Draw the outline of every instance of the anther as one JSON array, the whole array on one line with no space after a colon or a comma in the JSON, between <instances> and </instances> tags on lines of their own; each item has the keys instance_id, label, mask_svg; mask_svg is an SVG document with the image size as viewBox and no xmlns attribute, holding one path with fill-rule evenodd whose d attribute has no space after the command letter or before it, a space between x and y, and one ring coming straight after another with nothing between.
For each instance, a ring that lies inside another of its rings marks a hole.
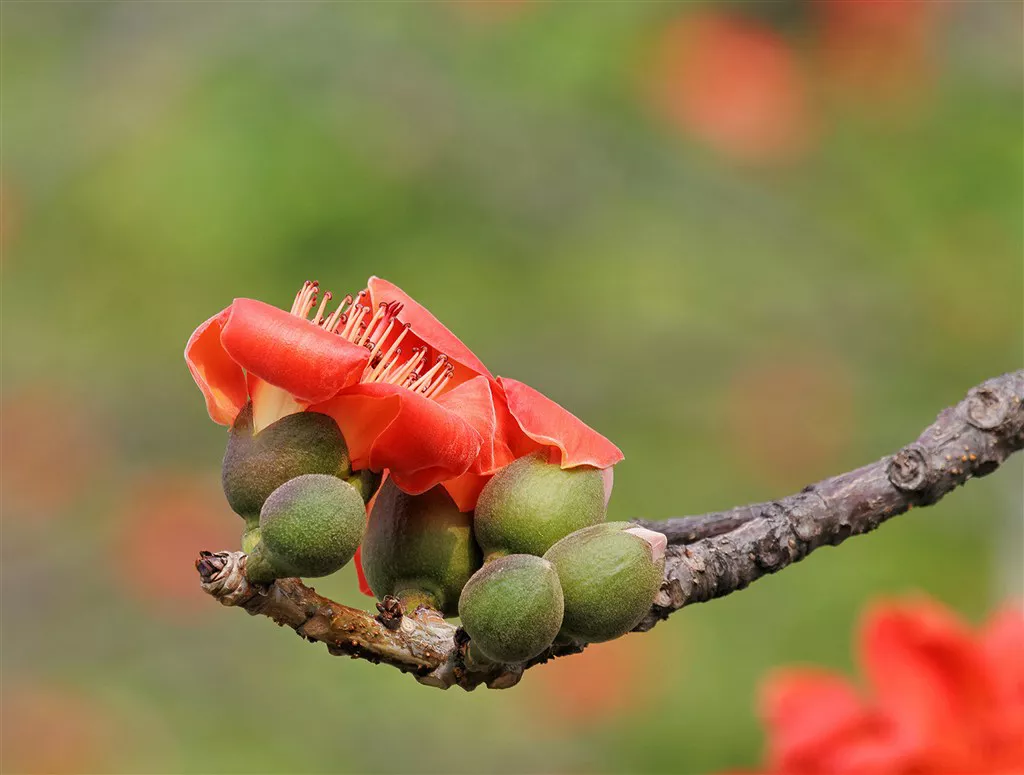
<instances>
[{"instance_id":1,"label":"anther","mask_svg":"<svg viewBox=\"0 0 1024 775\"><path fill-rule=\"evenodd\" d=\"M318 325L323 321L323 314L329 301L332 299L332 293L328 291L325 292L320 306L315 317L314 316L313 322Z\"/></svg>"}]
</instances>

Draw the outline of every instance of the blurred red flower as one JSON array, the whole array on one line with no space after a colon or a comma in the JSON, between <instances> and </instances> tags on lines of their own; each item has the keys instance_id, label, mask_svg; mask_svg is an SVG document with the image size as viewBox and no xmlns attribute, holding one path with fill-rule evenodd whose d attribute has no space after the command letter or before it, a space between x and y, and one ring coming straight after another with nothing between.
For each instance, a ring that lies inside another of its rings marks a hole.
<instances>
[{"instance_id":1,"label":"blurred red flower","mask_svg":"<svg viewBox=\"0 0 1024 775\"><path fill-rule=\"evenodd\" d=\"M0 726L0 771L7 773L44 773L51 775L66 773L108 772L116 765L119 746L123 745L120 726L100 704L76 690L55 685L27 684L5 692L0 708L3 722Z\"/></svg>"},{"instance_id":2,"label":"blurred red flower","mask_svg":"<svg viewBox=\"0 0 1024 775\"><path fill-rule=\"evenodd\" d=\"M602 643L589 645L582 653L568 658L554 660L542 666L525 686L526 694L544 726L552 728L555 734L562 734L566 728L613 722L641 709L650 707L671 684L663 661L657 657L660 650L656 633L646 633L641 637L624 637Z\"/></svg>"},{"instance_id":3,"label":"blurred red flower","mask_svg":"<svg viewBox=\"0 0 1024 775\"><path fill-rule=\"evenodd\" d=\"M4 520L30 517L32 521L53 519L68 513L96 483L96 478L110 454L107 435L93 421L97 413L60 383L27 384L4 395L1 409L3 421L0 425L0 444L8 453L0 470Z\"/></svg>"},{"instance_id":4,"label":"blurred red flower","mask_svg":"<svg viewBox=\"0 0 1024 775\"><path fill-rule=\"evenodd\" d=\"M1024 773L1024 612L1008 608L975 633L946 609L925 599L878 605L866 615L860 634L860 658L871 692L865 696L842 677L814 669L787 669L769 678L763 691L762 714L768 727L768 772L784 775L811 774L886 775Z\"/></svg>"},{"instance_id":5,"label":"blurred red flower","mask_svg":"<svg viewBox=\"0 0 1024 775\"><path fill-rule=\"evenodd\" d=\"M238 547L243 527L242 521L231 512L224 500L218 477L162 470L147 473L129 486L117 510L119 551L135 560L133 564L140 572L120 581L117 588L126 590L146 604L158 606L160 615L167 613L189 616L198 611L214 611L197 581L193 563L199 550Z\"/></svg>"},{"instance_id":6,"label":"blurred red flower","mask_svg":"<svg viewBox=\"0 0 1024 775\"><path fill-rule=\"evenodd\" d=\"M787 352L746 364L733 377L721 398L722 425L728 430L722 439L725 446L723 453L737 460L747 472L772 484L789 486L828 474L838 466L850 443L855 425L855 405L850 373L847 365L825 350L812 347L803 349L793 343Z\"/></svg>"},{"instance_id":7,"label":"blurred red flower","mask_svg":"<svg viewBox=\"0 0 1024 775\"><path fill-rule=\"evenodd\" d=\"M887 103L894 107L915 104L933 78L935 38L944 4L940 2L897 0L815 0L812 7L816 11L818 31L817 40L825 82L832 92L874 104Z\"/></svg>"},{"instance_id":8,"label":"blurred red flower","mask_svg":"<svg viewBox=\"0 0 1024 775\"><path fill-rule=\"evenodd\" d=\"M307 410L325 413L335 418L346 440L355 467L387 472L400 488L415 495L443 482L463 510L471 510L488 475L517 457L543 447L565 468L586 464L605 469L623 458L619 449L545 396L514 380L493 377L481 361L426 309L391 283L372 276L366 289L327 314L328 293L313 316L319 286L307 282L297 295L290 313L251 299L236 299L232 305L201 325L191 336L184 354L195 381L205 395L210 416L219 423L230 424L248 399L252 400L257 431L285 414Z\"/></svg>"},{"instance_id":9,"label":"blurred red flower","mask_svg":"<svg viewBox=\"0 0 1024 775\"><path fill-rule=\"evenodd\" d=\"M729 11L705 11L688 14L672 23L663 34L656 54L651 94L657 107L682 130L698 138L726 156L742 162L765 162L788 161L801 155L812 145L816 127L809 100L807 79L792 45L781 34L758 22Z\"/></svg>"}]
</instances>

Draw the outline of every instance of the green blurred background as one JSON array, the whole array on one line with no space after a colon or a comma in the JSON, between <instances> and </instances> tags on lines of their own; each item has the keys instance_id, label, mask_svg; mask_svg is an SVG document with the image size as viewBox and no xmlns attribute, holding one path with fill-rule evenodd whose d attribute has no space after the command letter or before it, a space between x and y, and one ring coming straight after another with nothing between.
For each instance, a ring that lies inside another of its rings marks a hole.
<instances>
[{"instance_id":1,"label":"green blurred background","mask_svg":"<svg viewBox=\"0 0 1024 775\"><path fill-rule=\"evenodd\" d=\"M947 499L725 599L682 612L658 628L531 671L514 691L437 692L385 667L334 658L265 621L220 608L200 591L192 563L199 549L236 548L241 525L218 491L224 430L210 422L180 354L192 328L240 295L287 306L305 278L343 295L377 273L409 291L463 338L494 371L533 384L620 444L627 460L617 468L612 517L669 517L773 498L896 450L975 383L1022 365L1022 6L1003 2L562 3L541 0L504 3L2 3L3 544L3 772L692 773L756 766L763 741L755 713L758 680L770 667L803 661L851 671L851 632L869 600L923 590L975 621L1021 590L1021 461ZM345 603L366 606L349 567L316 588Z\"/></svg>"}]
</instances>

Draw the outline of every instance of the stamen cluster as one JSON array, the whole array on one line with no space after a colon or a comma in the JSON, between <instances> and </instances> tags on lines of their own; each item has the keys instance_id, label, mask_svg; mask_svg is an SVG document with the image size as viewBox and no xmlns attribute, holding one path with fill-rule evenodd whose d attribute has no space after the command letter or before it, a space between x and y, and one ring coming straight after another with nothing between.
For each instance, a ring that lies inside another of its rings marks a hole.
<instances>
[{"instance_id":1,"label":"stamen cluster","mask_svg":"<svg viewBox=\"0 0 1024 775\"><path fill-rule=\"evenodd\" d=\"M319 285L317 281L306 281L296 296L289 312L370 351L370 358L359 382L366 383L387 383L403 387L432 399L441 394L453 376L454 368L447 355L439 354L433 365L426 369L427 347L412 347L408 354L404 356L401 344L411 329L410 325L397 319L404 306L401 302L379 303L375 311L365 290L354 296L346 295L334 312L327 314L327 307L333 296L329 290L325 292L314 317L309 317L317 303Z\"/></svg>"}]
</instances>

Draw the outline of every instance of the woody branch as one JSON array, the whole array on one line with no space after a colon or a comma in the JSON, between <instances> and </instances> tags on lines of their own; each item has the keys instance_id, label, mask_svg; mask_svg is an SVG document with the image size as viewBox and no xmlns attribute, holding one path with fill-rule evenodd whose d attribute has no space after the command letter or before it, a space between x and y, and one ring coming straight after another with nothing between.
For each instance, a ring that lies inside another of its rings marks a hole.
<instances>
[{"instance_id":1,"label":"woody branch","mask_svg":"<svg viewBox=\"0 0 1024 775\"><path fill-rule=\"evenodd\" d=\"M739 591L759 578L797 562L816 549L873 530L883 522L914 507L931 505L968 480L991 474L1014 452L1024 448L1024 369L989 380L970 390L963 401L947 409L913 442L894 454L859 469L823 480L783 499L709 514L658 521L636 520L640 525L664 533L669 539L664 582L651 611L636 629L645 631L680 608ZM266 587L253 586L245 578L246 554L239 552L202 553L196 564L205 590L224 605L241 607L252 615L264 615L292 629L306 640L324 642L331 653L385 663L414 674L420 682L442 688L457 685L470 690L481 684L502 689L517 683L526 667L582 650L582 644L557 643L537 658L523 665L478 664L470 661L465 633L426 608L404 613L394 599L378 604L378 616L329 601L296 579L281 579Z\"/></svg>"}]
</instances>

